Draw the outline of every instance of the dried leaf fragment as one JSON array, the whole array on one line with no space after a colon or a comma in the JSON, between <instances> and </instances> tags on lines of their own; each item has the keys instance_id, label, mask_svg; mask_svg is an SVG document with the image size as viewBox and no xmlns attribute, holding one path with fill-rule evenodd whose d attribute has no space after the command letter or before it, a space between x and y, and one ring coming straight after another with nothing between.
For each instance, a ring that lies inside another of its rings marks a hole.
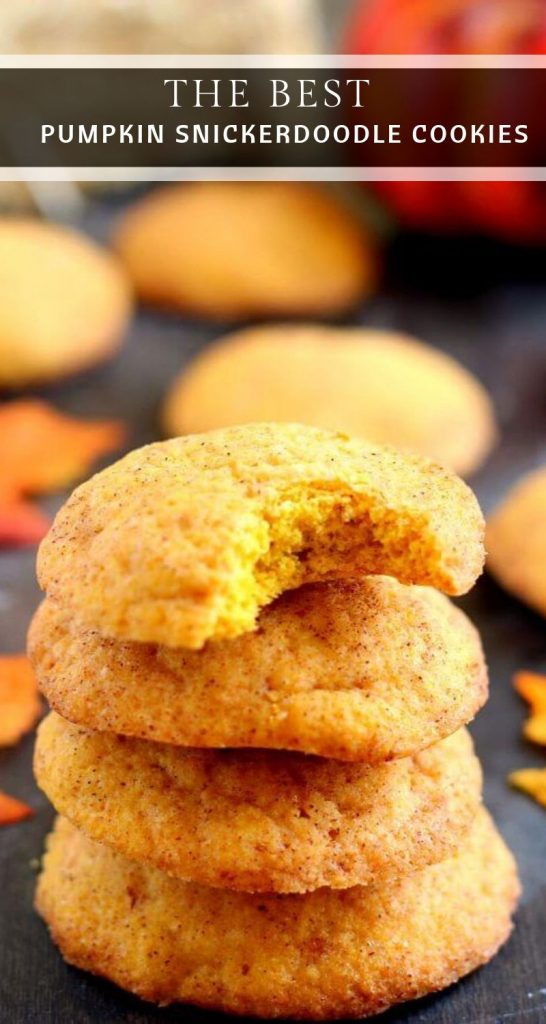
<instances>
[{"instance_id":1,"label":"dried leaf fragment","mask_svg":"<svg viewBox=\"0 0 546 1024\"><path fill-rule=\"evenodd\" d=\"M546 807L546 768L529 768L517 770L509 775L509 780L510 784L531 796L540 804Z\"/></svg>"},{"instance_id":2,"label":"dried leaf fragment","mask_svg":"<svg viewBox=\"0 0 546 1024\"><path fill-rule=\"evenodd\" d=\"M32 728L41 715L41 705L35 676L27 656L22 655L0 655L0 747L15 745L22 736Z\"/></svg>"},{"instance_id":3,"label":"dried leaf fragment","mask_svg":"<svg viewBox=\"0 0 546 1024\"><path fill-rule=\"evenodd\" d=\"M38 494L51 492L71 484L86 475L94 462L109 451L120 446L124 437L123 425L115 421L82 421L61 413L46 403L36 399L25 399L0 405L0 488L10 487L16 494Z\"/></svg>"},{"instance_id":4,"label":"dried leaf fragment","mask_svg":"<svg viewBox=\"0 0 546 1024\"><path fill-rule=\"evenodd\" d=\"M514 678L514 684L517 691L530 705L530 716L524 724L523 731L526 738L538 744L546 745L546 676L536 673L523 671L517 673Z\"/></svg>"},{"instance_id":5,"label":"dried leaf fragment","mask_svg":"<svg viewBox=\"0 0 546 1024\"><path fill-rule=\"evenodd\" d=\"M16 497L0 497L0 547L9 546L23 546L37 544L47 533L50 524L46 515L36 506L30 502Z\"/></svg>"},{"instance_id":6,"label":"dried leaf fragment","mask_svg":"<svg viewBox=\"0 0 546 1024\"><path fill-rule=\"evenodd\" d=\"M34 812L27 804L0 791L0 826L15 823L33 816Z\"/></svg>"}]
</instances>

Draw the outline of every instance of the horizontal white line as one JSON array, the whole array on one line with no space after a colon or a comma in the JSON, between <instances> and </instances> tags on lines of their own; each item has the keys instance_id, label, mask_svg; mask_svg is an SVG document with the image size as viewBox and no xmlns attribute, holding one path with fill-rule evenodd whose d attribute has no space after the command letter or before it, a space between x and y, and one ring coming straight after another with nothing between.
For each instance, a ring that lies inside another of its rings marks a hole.
<instances>
[{"instance_id":1,"label":"horizontal white line","mask_svg":"<svg viewBox=\"0 0 546 1024\"><path fill-rule=\"evenodd\" d=\"M210 68L312 68L369 68L373 69L390 68L493 68L508 69L512 68L537 69L546 68L546 55L456 55L405 55L366 55L260 54L216 55L212 54L98 55L35 55L8 55L0 55L0 69L89 68L151 69L174 68L203 69Z\"/></svg>"},{"instance_id":2,"label":"horizontal white line","mask_svg":"<svg viewBox=\"0 0 546 1024\"><path fill-rule=\"evenodd\" d=\"M524 167L384 167L376 166L364 168L329 167L193 167L166 167L77 167L36 167L0 168L0 181L60 181L143 182L221 180L248 180L345 181L546 181L546 168Z\"/></svg>"}]
</instances>

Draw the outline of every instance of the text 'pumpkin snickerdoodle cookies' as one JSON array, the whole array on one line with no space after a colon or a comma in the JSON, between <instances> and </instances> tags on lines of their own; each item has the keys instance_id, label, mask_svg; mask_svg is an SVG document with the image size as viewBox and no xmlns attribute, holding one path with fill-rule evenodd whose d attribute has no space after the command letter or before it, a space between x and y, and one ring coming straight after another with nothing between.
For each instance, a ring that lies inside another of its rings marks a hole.
<instances>
[{"instance_id":1,"label":"text 'pumpkin snickerdoodle cookies'","mask_svg":"<svg viewBox=\"0 0 546 1024\"><path fill-rule=\"evenodd\" d=\"M371 767L277 751L226 751L183 748L82 730L53 713L42 723L38 736L34 764L37 781L57 810L91 838L110 846L129 858L151 864L181 879L250 892L303 892L325 886L335 888L383 882L452 856L467 836L480 804L481 774L469 734L464 729L415 756Z\"/></svg>"},{"instance_id":2,"label":"text 'pumpkin snickerdoodle cookies'","mask_svg":"<svg viewBox=\"0 0 546 1024\"><path fill-rule=\"evenodd\" d=\"M451 357L406 335L391 331L357 328L281 325L248 329L226 337L205 349L174 383L164 406L165 431L172 436L254 421L286 421L339 430L374 443L391 444L437 460L465 476L478 468L495 442L496 428L492 403L479 381Z\"/></svg>"},{"instance_id":3,"label":"text 'pumpkin snickerdoodle cookies'","mask_svg":"<svg viewBox=\"0 0 546 1024\"><path fill-rule=\"evenodd\" d=\"M161 1004L187 1002L210 1009L267 1018L328 1019L366 1016L447 986L489 960L511 932L511 916L519 889L514 861L484 810L478 816L469 839L456 856L385 886L340 890L322 889L303 895L252 895L181 882L155 869L139 865L86 838L61 818L50 840L37 893L37 907L68 962L109 979L144 998Z\"/></svg>"},{"instance_id":4,"label":"text 'pumpkin snickerdoodle cookies'","mask_svg":"<svg viewBox=\"0 0 546 1024\"><path fill-rule=\"evenodd\" d=\"M484 703L487 693L487 673L478 633L463 612L442 595L429 588L403 586L391 578L377 576L355 581L310 585L287 593L261 612L256 630L233 640L210 642L200 651L112 641L75 623L71 614L48 599L37 612L29 633L29 652L42 690L53 708L73 722L95 729L185 746L286 748L327 757L372 763L417 752L466 724Z\"/></svg>"},{"instance_id":5,"label":"text 'pumpkin snickerdoodle cookies'","mask_svg":"<svg viewBox=\"0 0 546 1024\"><path fill-rule=\"evenodd\" d=\"M209 639L233 638L253 628L260 609L285 590L310 582L379 573L395 576L402 582L432 585L449 593L465 593L481 571L483 559L483 520L475 497L461 480L432 462L309 427L290 424L252 424L150 445L133 452L78 488L58 514L38 556L39 581L49 596L72 612L75 618L117 639L199 648Z\"/></svg>"},{"instance_id":6,"label":"text 'pumpkin snickerdoodle cookies'","mask_svg":"<svg viewBox=\"0 0 546 1024\"><path fill-rule=\"evenodd\" d=\"M488 569L506 589L540 613L546 616L546 467L542 467L522 478L509 492L504 500L488 519L487 532Z\"/></svg>"},{"instance_id":7,"label":"text 'pumpkin snickerdoodle cookies'","mask_svg":"<svg viewBox=\"0 0 546 1024\"><path fill-rule=\"evenodd\" d=\"M89 239L68 228L31 219L2 218L0 225L0 387L20 387L32 383L52 380L83 369L109 356L118 347L130 316L132 302L128 279L116 259Z\"/></svg>"},{"instance_id":8,"label":"text 'pumpkin snickerdoodle cookies'","mask_svg":"<svg viewBox=\"0 0 546 1024\"><path fill-rule=\"evenodd\" d=\"M362 226L331 192L314 185L294 182L202 182L159 189L138 202L122 218L115 237L115 246L142 300L214 320L236 320L266 316L325 316L338 314L355 305L374 288L377 273L374 249Z\"/></svg>"}]
</instances>

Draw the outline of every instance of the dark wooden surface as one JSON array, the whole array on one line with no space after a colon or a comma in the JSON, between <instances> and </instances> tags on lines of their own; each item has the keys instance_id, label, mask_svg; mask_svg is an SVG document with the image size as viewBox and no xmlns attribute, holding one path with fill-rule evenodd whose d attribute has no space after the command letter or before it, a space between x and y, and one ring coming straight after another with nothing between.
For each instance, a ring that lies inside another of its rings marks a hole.
<instances>
[{"instance_id":1,"label":"dark wooden surface","mask_svg":"<svg viewBox=\"0 0 546 1024\"><path fill-rule=\"evenodd\" d=\"M453 244L409 237L390 248L383 291L355 318L366 324L404 328L456 355L482 377L494 396L503 431L502 443L474 484L486 509L520 473L546 459L546 288L544 252L526 253L475 241ZM491 669L491 700L472 728L485 769L486 801L518 859L525 888L513 938L493 963L443 994L394 1010L380 1018L383 1024L535 1024L546 1021L546 811L507 787L506 774L517 767L546 764L546 753L525 744L519 734L525 710L511 688L511 673L523 667L546 671L546 623L502 592L486 577L462 603L481 629ZM31 772L32 737L0 756L0 787L30 803L37 810L34 820L0 830L0 1024L111 1024L199 1018L206 1024L210 1015L187 1008L160 1010L146 1005L107 984L65 966L31 908L36 866L53 813L33 783ZM138 316L122 354L112 364L46 393L63 408L79 415L120 416L130 425L130 447L158 437L157 410L165 388L175 371L218 330L148 313ZM0 553L0 651L18 651L23 647L27 622L39 598L33 573L34 551ZM112 210L95 203L87 220L93 232L100 235L107 227ZM52 511L61 498L48 502Z\"/></svg>"}]
</instances>

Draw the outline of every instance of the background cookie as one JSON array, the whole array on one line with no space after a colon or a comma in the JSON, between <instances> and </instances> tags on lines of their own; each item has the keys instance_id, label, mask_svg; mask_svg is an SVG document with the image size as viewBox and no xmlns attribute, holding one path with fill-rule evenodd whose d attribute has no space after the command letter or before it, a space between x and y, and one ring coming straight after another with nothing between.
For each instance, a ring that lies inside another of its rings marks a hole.
<instances>
[{"instance_id":1,"label":"background cookie","mask_svg":"<svg viewBox=\"0 0 546 1024\"><path fill-rule=\"evenodd\" d=\"M340 430L374 443L390 444L428 456L464 475L476 470L491 449L497 433L492 405L486 391L474 377L451 357L403 334L383 330L283 325L249 329L226 337L206 348L175 382L167 398L164 410L165 429L171 436L253 421L287 421Z\"/></svg>"},{"instance_id":2,"label":"background cookie","mask_svg":"<svg viewBox=\"0 0 546 1024\"><path fill-rule=\"evenodd\" d=\"M327 190L310 184L291 182L230 182L224 181L172 186L157 190L135 204L121 220L114 242L141 299L202 317L223 320L233 320L266 316L322 316L337 314L357 304L375 286L376 258L358 220Z\"/></svg>"},{"instance_id":3,"label":"background cookie","mask_svg":"<svg viewBox=\"0 0 546 1024\"><path fill-rule=\"evenodd\" d=\"M186 746L287 748L339 759L372 763L413 753L450 734L471 719L487 698L487 675L479 635L461 610L430 588L406 587L387 577L367 577L363 581L314 585L291 591L262 611L256 630L233 640L209 643L199 652L109 641L75 623L71 615L47 600L39 610L29 632L29 650L41 687L51 705L65 717L83 726Z\"/></svg>"},{"instance_id":4,"label":"background cookie","mask_svg":"<svg viewBox=\"0 0 546 1024\"><path fill-rule=\"evenodd\" d=\"M18 387L63 376L87 367L109 356L119 345L131 311L130 289L122 268L110 254L71 229L32 219L2 218L0 222L0 301L2 312L0 327L0 387Z\"/></svg>"},{"instance_id":5,"label":"background cookie","mask_svg":"<svg viewBox=\"0 0 546 1024\"><path fill-rule=\"evenodd\" d=\"M408 583L425 583L454 594L467 591L481 570L483 558L483 520L475 498L463 482L435 464L313 428L286 424L252 424L150 445L134 451L78 488L59 513L37 556L40 585L59 603L69 608L77 619L115 638L198 648L208 639L232 638L253 628L259 609L287 589L318 580L386 573Z\"/></svg>"},{"instance_id":6,"label":"background cookie","mask_svg":"<svg viewBox=\"0 0 546 1024\"><path fill-rule=\"evenodd\" d=\"M488 569L505 588L540 613L546 616L546 466L524 477L510 490L504 500L488 519L487 532Z\"/></svg>"},{"instance_id":7,"label":"background cookie","mask_svg":"<svg viewBox=\"0 0 546 1024\"><path fill-rule=\"evenodd\" d=\"M118 0L105 0L91 5L84 0L58 0L46 5L38 1L21 5L15 0L4 0L0 9L0 33L3 53L87 54L224 53L320 53L323 44L313 0L299 0L296 6L292 0L231 0L228 8L222 0L208 0L205 6L198 0L135 0L120 4Z\"/></svg>"},{"instance_id":8,"label":"background cookie","mask_svg":"<svg viewBox=\"0 0 546 1024\"><path fill-rule=\"evenodd\" d=\"M485 812L481 812L468 842L456 857L408 876L386 887L360 887L339 891L324 889L305 895L271 896L237 893L180 882L156 870L140 866L87 839L61 818L51 838L37 892L37 907L68 962L103 976L156 1003L190 1002L206 1008L254 1016L323 1019L366 1016L446 986L490 959L511 931L510 918L519 890L514 861Z\"/></svg>"},{"instance_id":9,"label":"background cookie","mask_svg":"<svg viewBox=\"0 0 546 1024\"><path fill-rule=\"evenodd\" d=\"M469 734L463 729L420 754L373 767L274 751L229 751L189 749L86 731L51 713L39 728L34 764L37 781L56 809L91 838L107 844L132 860L147 862L181 879L248 892L303 892L323 886L338 888L386 881L451 856L464 840L480 804L481 774Z\"/></svg>"}]
</instances>

